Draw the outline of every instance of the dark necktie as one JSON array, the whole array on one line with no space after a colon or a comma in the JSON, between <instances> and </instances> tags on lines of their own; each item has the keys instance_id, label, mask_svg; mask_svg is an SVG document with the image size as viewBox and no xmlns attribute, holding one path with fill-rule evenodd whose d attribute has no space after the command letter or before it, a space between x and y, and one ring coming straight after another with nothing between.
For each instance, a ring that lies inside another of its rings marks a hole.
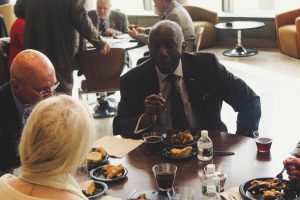
<instances>
[{"instance_id":1,"label":"dark necktie","mask_svg":"<svg viewBox=\"0 0 300 200\"><path fill-rule=\"evenodd\" d=\"M187 129L187 119L185 113L183 102L182 98L181 89L178 84L179 80L180 77L174 74L170 74L167 78L167 79L170 84L170 92L169 97L171 108L172 126L174 130L183 130Z\"/></svg>"},{"instance_id":2,"label":"dark necktie","mask_svg":"<svg viewBox=\"0 0 300 200\"><path fill-rule=\"evenodd\" d=\"M99 30L100 34L103 34L105 31L105 19L100 19L99 26Z\"/></svg>"}]
</instances>

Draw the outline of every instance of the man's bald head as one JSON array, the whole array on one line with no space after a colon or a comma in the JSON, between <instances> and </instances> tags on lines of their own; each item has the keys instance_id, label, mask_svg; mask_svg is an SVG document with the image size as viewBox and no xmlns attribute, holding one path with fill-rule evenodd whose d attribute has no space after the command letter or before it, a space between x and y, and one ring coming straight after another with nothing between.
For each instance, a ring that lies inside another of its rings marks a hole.
<instances>
[{"instance_id":1,"label":"man's bald head","mask_svg":"<svg viewBox=\"0 0 300 200\"><path fill-rule=\"evenodd\" d=\"M10 81L12 89L16 96L22 103L27 104L31 104L35 103L40 99L39 95L33 95L34 90L36 93L43 88L51 87L57 80L56 79L54 66L51 62L45 55L38 51L30 49L21 52L15 57L12 63L10 71Z\"/></svg>"}]
</instances>

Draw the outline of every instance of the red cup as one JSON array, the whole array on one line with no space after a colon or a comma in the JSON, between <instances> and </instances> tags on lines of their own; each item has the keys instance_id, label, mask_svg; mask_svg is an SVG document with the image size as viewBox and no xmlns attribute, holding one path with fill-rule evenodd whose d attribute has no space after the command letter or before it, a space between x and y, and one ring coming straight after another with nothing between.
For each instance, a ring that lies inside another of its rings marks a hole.
<instances>
[{"instance_id":1,"label":"red cup","mask_svg":"<svg viewBox=\"0 0 300 200\"><path fill-rule=\"evenodd\" d=\"M257 147L257 151L260 153L266 153L270 152L270 150L272 143L272 139L267 137L259 137L255 139L255 140Z\"/></svg>"}]
</instances>

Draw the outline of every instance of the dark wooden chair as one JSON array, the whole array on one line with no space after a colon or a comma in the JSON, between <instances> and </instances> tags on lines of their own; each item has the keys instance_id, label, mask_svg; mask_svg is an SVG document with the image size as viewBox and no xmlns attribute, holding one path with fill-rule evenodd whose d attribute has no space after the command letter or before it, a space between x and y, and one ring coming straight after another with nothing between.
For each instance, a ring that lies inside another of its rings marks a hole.
<instances>
[{"instance_id":1,"label":"dark wooden chair","mask_svg":"<svg viewBox=\"0 0 300 200\"><path fill-rule=\"evenodd\" d=\"M80 52L79 53L79 67L86 79L81 82L81 87L79 90L79 98L82 99L82 94L92 93L107 92L118 91L120 82L120 75L122 74L125 63L125 50L121 48L112 48L108 54L104 55L100 54L99 50L94 49L90 49ZM113 106L111 102L104 98L98 97L98 103L99 105L97 110L95 111L94 116L96 118L109 117L115 115L117 110L116 106Z\"/></svg>"}]
</instances>

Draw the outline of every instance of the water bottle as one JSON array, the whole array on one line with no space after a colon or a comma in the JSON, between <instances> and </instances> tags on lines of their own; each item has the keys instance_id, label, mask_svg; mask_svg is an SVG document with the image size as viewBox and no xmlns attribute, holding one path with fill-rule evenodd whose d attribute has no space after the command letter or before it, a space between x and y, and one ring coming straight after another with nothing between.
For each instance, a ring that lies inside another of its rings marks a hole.
<instances>
[{"instance_id":1,"label":"water bottle","mask_svg":"<svg viewBox=\"0 0 300 200\"><path fill-rule=\"evenodd\" d=\"M208 161L212 159L213 157L213 144L211 140L208 136L208 131L206 130L202 130L201 132L201 136L197 142L198 155L197 156L200 161Z\"/></svg>"},{"instance_id":2,"label":"water bottle","mask_svg":"<svg viewBox=\"0 0 300 200\"><path fill-rule=\"evenodd\" d=\"M215 165L213 164L208 164L205 168L205 174L203 175L202 182L202 192L203 200L218 200L220 197L220 179L216 172L215 171Z\"/></svg>"}]
</instances>

